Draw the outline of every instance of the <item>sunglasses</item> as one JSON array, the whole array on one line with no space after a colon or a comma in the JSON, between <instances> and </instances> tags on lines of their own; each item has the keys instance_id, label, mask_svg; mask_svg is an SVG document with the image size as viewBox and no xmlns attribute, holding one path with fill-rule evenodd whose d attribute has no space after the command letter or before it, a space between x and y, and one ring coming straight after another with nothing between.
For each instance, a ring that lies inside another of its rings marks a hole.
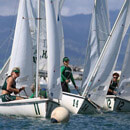
<instances>
[{"instance_id":1,"label":"sunglasses","mask_svg":"<svg viewBox=\"0 0 130 130\"><path fill-rule=\"evenodd\" d=\"M15 72L17 74L21 74L19 72Z\"/></svg>"},{"instance_id":2,"label":"sunglasses","mask_svg":"<svg viewBox=\"0 0 130 130\"><path fill-rule=\"evenodd\" d=\"M117 79L119 77L112 77Z\"/></svg>"}]
</instances>

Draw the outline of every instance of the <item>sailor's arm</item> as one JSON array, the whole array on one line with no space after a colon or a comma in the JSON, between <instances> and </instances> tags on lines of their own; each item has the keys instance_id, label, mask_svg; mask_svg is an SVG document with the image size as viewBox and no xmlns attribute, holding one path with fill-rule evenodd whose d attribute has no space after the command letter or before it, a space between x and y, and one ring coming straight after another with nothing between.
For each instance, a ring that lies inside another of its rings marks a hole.
<instances>
[{"instance_id":1,"label":"sailor's arm","mask_svg":"<svg viewBox=\"0 0 130 130\"><path fill-rule=\"evenodd\" d=\"M15 88L13 88L11 87L13 83L13 78L11 76L9 79L8 77L7 84L7 91L14 92L15 93L19 93L19 89Z\"/></svg>"},{"instance_id":2,"label":"sailor's arm","mask_svg":"<svg viewBox=\"0 0 130 130\"><path fill-rule=\"evenodd\" d=\"M61 67L61 77L65 82L67 79L63 74L63 73L65 69L65 67Z\"/></svg>"},{"instance_id":3,"label":"sailor's arm","mask_svg":"<svg viewBox=\"0 0 130 130\"><path fill-rule=\"evenodd\" d=\"M71 80L75 88L78 89L78 87L77 87L72 74L71 72Z\"/></svg>"},{"instance_id":4,"label":"sailor's arm","mask_svg":"<svg viewBox=\"0 0 130 130\"><path fill-rule=\"evenodd\" d=\"M109 88L108 91L109 92L115 95L117 94L117 92Z\"/></svg>"}]
</instances>

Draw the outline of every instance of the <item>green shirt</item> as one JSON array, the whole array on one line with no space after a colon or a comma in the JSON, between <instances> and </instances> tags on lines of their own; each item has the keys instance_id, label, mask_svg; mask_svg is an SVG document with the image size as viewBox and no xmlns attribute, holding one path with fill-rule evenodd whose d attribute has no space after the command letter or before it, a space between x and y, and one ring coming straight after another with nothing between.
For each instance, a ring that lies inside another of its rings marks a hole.
<instances>
[{"instance_id":1,"label":"green shirt","mask_svg":"<svg viewBox=\"0 0 130 130\"><path fill-rule=\"evenodd\" d=\"M7 79L12 76L8 76L5 80L5 81L2 87L2 90L5 90L11 93L13 92L8 91L7 88ZM13 84L12 82L11 88L16 88L16 83L14 79L13 80Z\"/></svg>"},{"instance_id":2,"label":"green shirt","mask_svg":"<svg viewBox=\"0 0 130 130\"><path fill-rule=\"evenodd\" d=\"M61 82L65 82L67 80L71 80L74 86L76 87L76 85L73 77L71 68L70 67L62 66L61 67Z\"/></svg>"},{"instance_id":3,"label":"green shirt","mask_svg":"<svg viewBox=\"0 0 130 130\"><path fill-rule=\"evenodd\" d=\"M45 89L40 89L39 94L40 98L41 97L47 98L47 93ZM31 98L34 98L36 94L36 92L32 93L33 94L29 97Z\"/></svg>"}]
</instances>

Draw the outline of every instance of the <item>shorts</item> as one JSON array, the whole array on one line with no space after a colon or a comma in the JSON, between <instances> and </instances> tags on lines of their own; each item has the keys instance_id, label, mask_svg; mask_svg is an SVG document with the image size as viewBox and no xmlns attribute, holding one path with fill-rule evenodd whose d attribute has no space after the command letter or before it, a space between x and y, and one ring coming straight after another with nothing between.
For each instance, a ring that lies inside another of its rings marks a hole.
<instances>
[{"instance_id":1,"label":"shorts","mask_svg":"<svg viewBox=\"0 0 130 130\"><path fill-rule=\"evenodd\" d=\"M62 90L64 92L69 92L70 94L70 90L67 83L65 82L61 82Z\"/></svg>"},{"instance_id":2,"label":"shorts","mask_svg":"<svg viewBox=\"0 0 130 130\"><path fill-rule=\"evenodd\" d=\"M9 94L3 94L5 95L1 95L2 102L6 102L16 100L16 96L13 96Z\"/></svg>"}]
</instances>

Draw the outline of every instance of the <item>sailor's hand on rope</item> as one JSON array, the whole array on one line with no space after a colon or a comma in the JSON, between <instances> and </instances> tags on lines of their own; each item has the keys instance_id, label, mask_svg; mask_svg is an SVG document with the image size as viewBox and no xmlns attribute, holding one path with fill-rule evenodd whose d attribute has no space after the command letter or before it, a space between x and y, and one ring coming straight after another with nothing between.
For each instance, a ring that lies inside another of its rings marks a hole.
<instances>
[{"instance_id":1,"label":"sailor's hand on rope","mask_svg":"<svg viewBox=\"0 0 130 130\"><path fill-rule=\"evenodd\" d=\"M116 91L112 91L115 96L117 93Z\"/></svg>"},{"instance_id":2,"label":"sailor's hand on rope","mask_svg":"<svg viewBox=\"0 0 130 130\"><path fill-rule=\"evenodd\" d=\"M75 87L78 91L78 86L76 86Z\"/></svg>"},{"instance_id":3,"label":"sailor's hand on rope","mask_svg":"<svg viewBox=\"0 0 130 130\"><path fill-rule=\"evenodd\" d=\"M15 89L14 94L18 94L19 93L19 89Z\"/></svg>"},{"instance_id":4,"label":"sailor's hand on rope","mask_svg":"<svg viewBox=\"0 0 130 130\"><path fill-rule=\"evenodd\" d=\"M25 87L21 87L19 90L20 93L22 90L25 90Z\"/></svg>"},{"instance_id":5,"label":"sailor's hand on rope","mask_svg":"<svg viewBox=\"0 0 130 130\"><path fill-rule=\"evenodd\" d=\"M80 96L81 94L79 90L78 91L78 86L75 86L75 88L77 91Z\"/></svg>"}]
</instances>

